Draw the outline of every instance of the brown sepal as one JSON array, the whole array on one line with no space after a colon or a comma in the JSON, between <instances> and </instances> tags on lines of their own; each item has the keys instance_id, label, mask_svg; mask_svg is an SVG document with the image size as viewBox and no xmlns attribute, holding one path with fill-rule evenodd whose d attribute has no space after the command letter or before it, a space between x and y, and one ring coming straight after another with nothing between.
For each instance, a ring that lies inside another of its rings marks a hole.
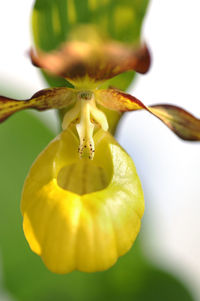
<instances>
[{"instance_id":1,"label":"brown sepal","mask_svg":"<svg viewBox=\"0 0 200 301\"><path fill-rule=\"evenodd\" d=\"M146 73L150 66L150 55L147 47L145 44L139 47L121 44L123 43L113 41L105 43L99 45L86 42L74 41L62 44L61 49L46 53L37 50L37 55L32 49L30 52L30 56L33 64L55 75L63 77L70 81L74 84L82 78L86 77L94 81L101 82L109 79L119 74L129 70L133 70L142 73Z\"/></svg>"}]
</instances>

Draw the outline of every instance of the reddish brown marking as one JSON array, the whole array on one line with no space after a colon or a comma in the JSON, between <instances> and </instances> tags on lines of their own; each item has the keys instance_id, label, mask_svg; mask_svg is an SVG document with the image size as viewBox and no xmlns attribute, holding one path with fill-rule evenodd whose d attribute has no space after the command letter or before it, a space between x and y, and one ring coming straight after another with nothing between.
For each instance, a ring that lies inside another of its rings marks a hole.
<instances>
[{"instance_id":1,"label":"reddish brown marking","mask_svg":"<svg viewBox=\"0 0 200 301\"><path fill-rule=\"evenodd\" d=\"M12 101L10 100L17 102L18 100L10 98L3 96L0 95L0 103L6 103Z\"/></svg>"},{"instance_id":2,"label":"reddish brown marking","mask_svg":"<svg viewBox=\"0 0 200 301\"><path fill-rule=\"evenodd\" d=\"M52 89L44 89L39 91L34 94L33 95L30 99L37 98L41 96L51 95L55 95L56 93L56 88L54 88L53 92Z\"/></svg>"},{"instance_id":3,"label":"reddish brown marking","mask_svg":"<svg viewBox=\"0 0 200 301\"><path fill-rule=\"evenodd\" d=\"M118 90L115 90L117 94L124 98L126 102L126 99L130 100L132 103L136 104L140 107L146 109L146 107L140 100L135 97L131 95ZM132 110L130 109L126 109L130 111ZM126 111L125 109L124 111Z\"/></svg>"}]
</instances>

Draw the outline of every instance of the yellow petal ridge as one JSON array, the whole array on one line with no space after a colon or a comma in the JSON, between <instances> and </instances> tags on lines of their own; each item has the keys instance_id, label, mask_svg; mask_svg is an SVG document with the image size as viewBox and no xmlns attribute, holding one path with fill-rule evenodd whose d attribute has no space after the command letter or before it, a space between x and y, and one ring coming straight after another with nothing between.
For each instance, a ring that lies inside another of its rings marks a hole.
<instances>
[{"instance_id":1,"label":"yellow petal ridge","mask_svg":"<svg viewBox=\"0 0 200 301\"><path fill-rule=\"evenodd\" d=\"M126 253L131 247L138 234L144 209L144 201L142 189L134 164L129 155L123 150L112 136L107 132L100 130L94 135L96 150L94 160L80 159L77 150L78 140L71 130L67 129L51 142L35 161L27 177L22 195L21 210L24 218L23 227L26 238L32 250L40 256L49 270L56 273L68 273L74 270L89 272L101 271L109 268L117 261L118 257Z\"/></svg>"}]
</instances>

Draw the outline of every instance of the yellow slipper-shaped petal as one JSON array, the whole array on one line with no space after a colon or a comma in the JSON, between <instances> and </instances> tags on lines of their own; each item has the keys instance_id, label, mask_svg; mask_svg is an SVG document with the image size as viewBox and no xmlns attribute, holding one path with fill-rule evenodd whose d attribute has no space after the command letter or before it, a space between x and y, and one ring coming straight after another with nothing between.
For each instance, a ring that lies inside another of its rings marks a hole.
<instances>
[{"instance_id":1,"label":"yellow slipper-shaped petal","mask_svg":"<svg viewBox=\"0 0 200 301\"><path fill-rule=\"evenodd\" d=\"M66 273L76 270L87 272L93 272L107 269L113 265L119 257L127 252L131 247L139 231L144 208L144 202L142 188L132 160L109 133L99 130L94 137L96 148L94 160L80 159L77 152L78 141L71 130L66 130L53 140L39 156L32 167L25 183L22 198L21 208L24 219L23 226L25 235L32 250L41 256L48 269L56 273Z\"/></svg>"}]
</instances>

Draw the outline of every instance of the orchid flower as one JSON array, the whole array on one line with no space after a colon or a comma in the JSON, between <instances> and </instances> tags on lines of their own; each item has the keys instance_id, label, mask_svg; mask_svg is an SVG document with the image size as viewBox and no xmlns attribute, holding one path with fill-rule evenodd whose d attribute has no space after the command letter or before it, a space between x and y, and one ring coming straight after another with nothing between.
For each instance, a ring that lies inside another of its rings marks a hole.
<instances>
[{"instance_id":1,"label":"orchid flower","mask_svg":"<svg viewBox=\"0 0 200 301\"><path fill-rule=\"evenodd\" d=\"M144 73L148 71L150 64L150 54L145 44L137 46L127 45L114 41L107 43L90 43L78 41L72 41L62 44L59 50L46 53L39 50L30 52L31 59L34 64L52 74L65 77L75 88L62 87L47 89L38 92L29 99L22 101L0 96L0 121L4 120L14 113L24 109L33 108L37 110L60 109L67 109L62 124L63 131L39 156L33 165L25 182L22 197L21 209L24 218L23 227L26 238L33 252L41 256L48 269L56 273L67 273L76 269L87 272L93 272L107 269L113 265L119 257L126 253L131 247L138 234L144 210L144 199L141 185L133 162L129 155L124 151L109 132L109 121L102 107L119 112L134 111L143 109L157 117L182 139L200 141L200 120L181 108L167 104L147 106L135 97L113 87L106 89L100 89L103 82L125 71L134 70L140 73Z\"/></svg>"}]
</instances>

